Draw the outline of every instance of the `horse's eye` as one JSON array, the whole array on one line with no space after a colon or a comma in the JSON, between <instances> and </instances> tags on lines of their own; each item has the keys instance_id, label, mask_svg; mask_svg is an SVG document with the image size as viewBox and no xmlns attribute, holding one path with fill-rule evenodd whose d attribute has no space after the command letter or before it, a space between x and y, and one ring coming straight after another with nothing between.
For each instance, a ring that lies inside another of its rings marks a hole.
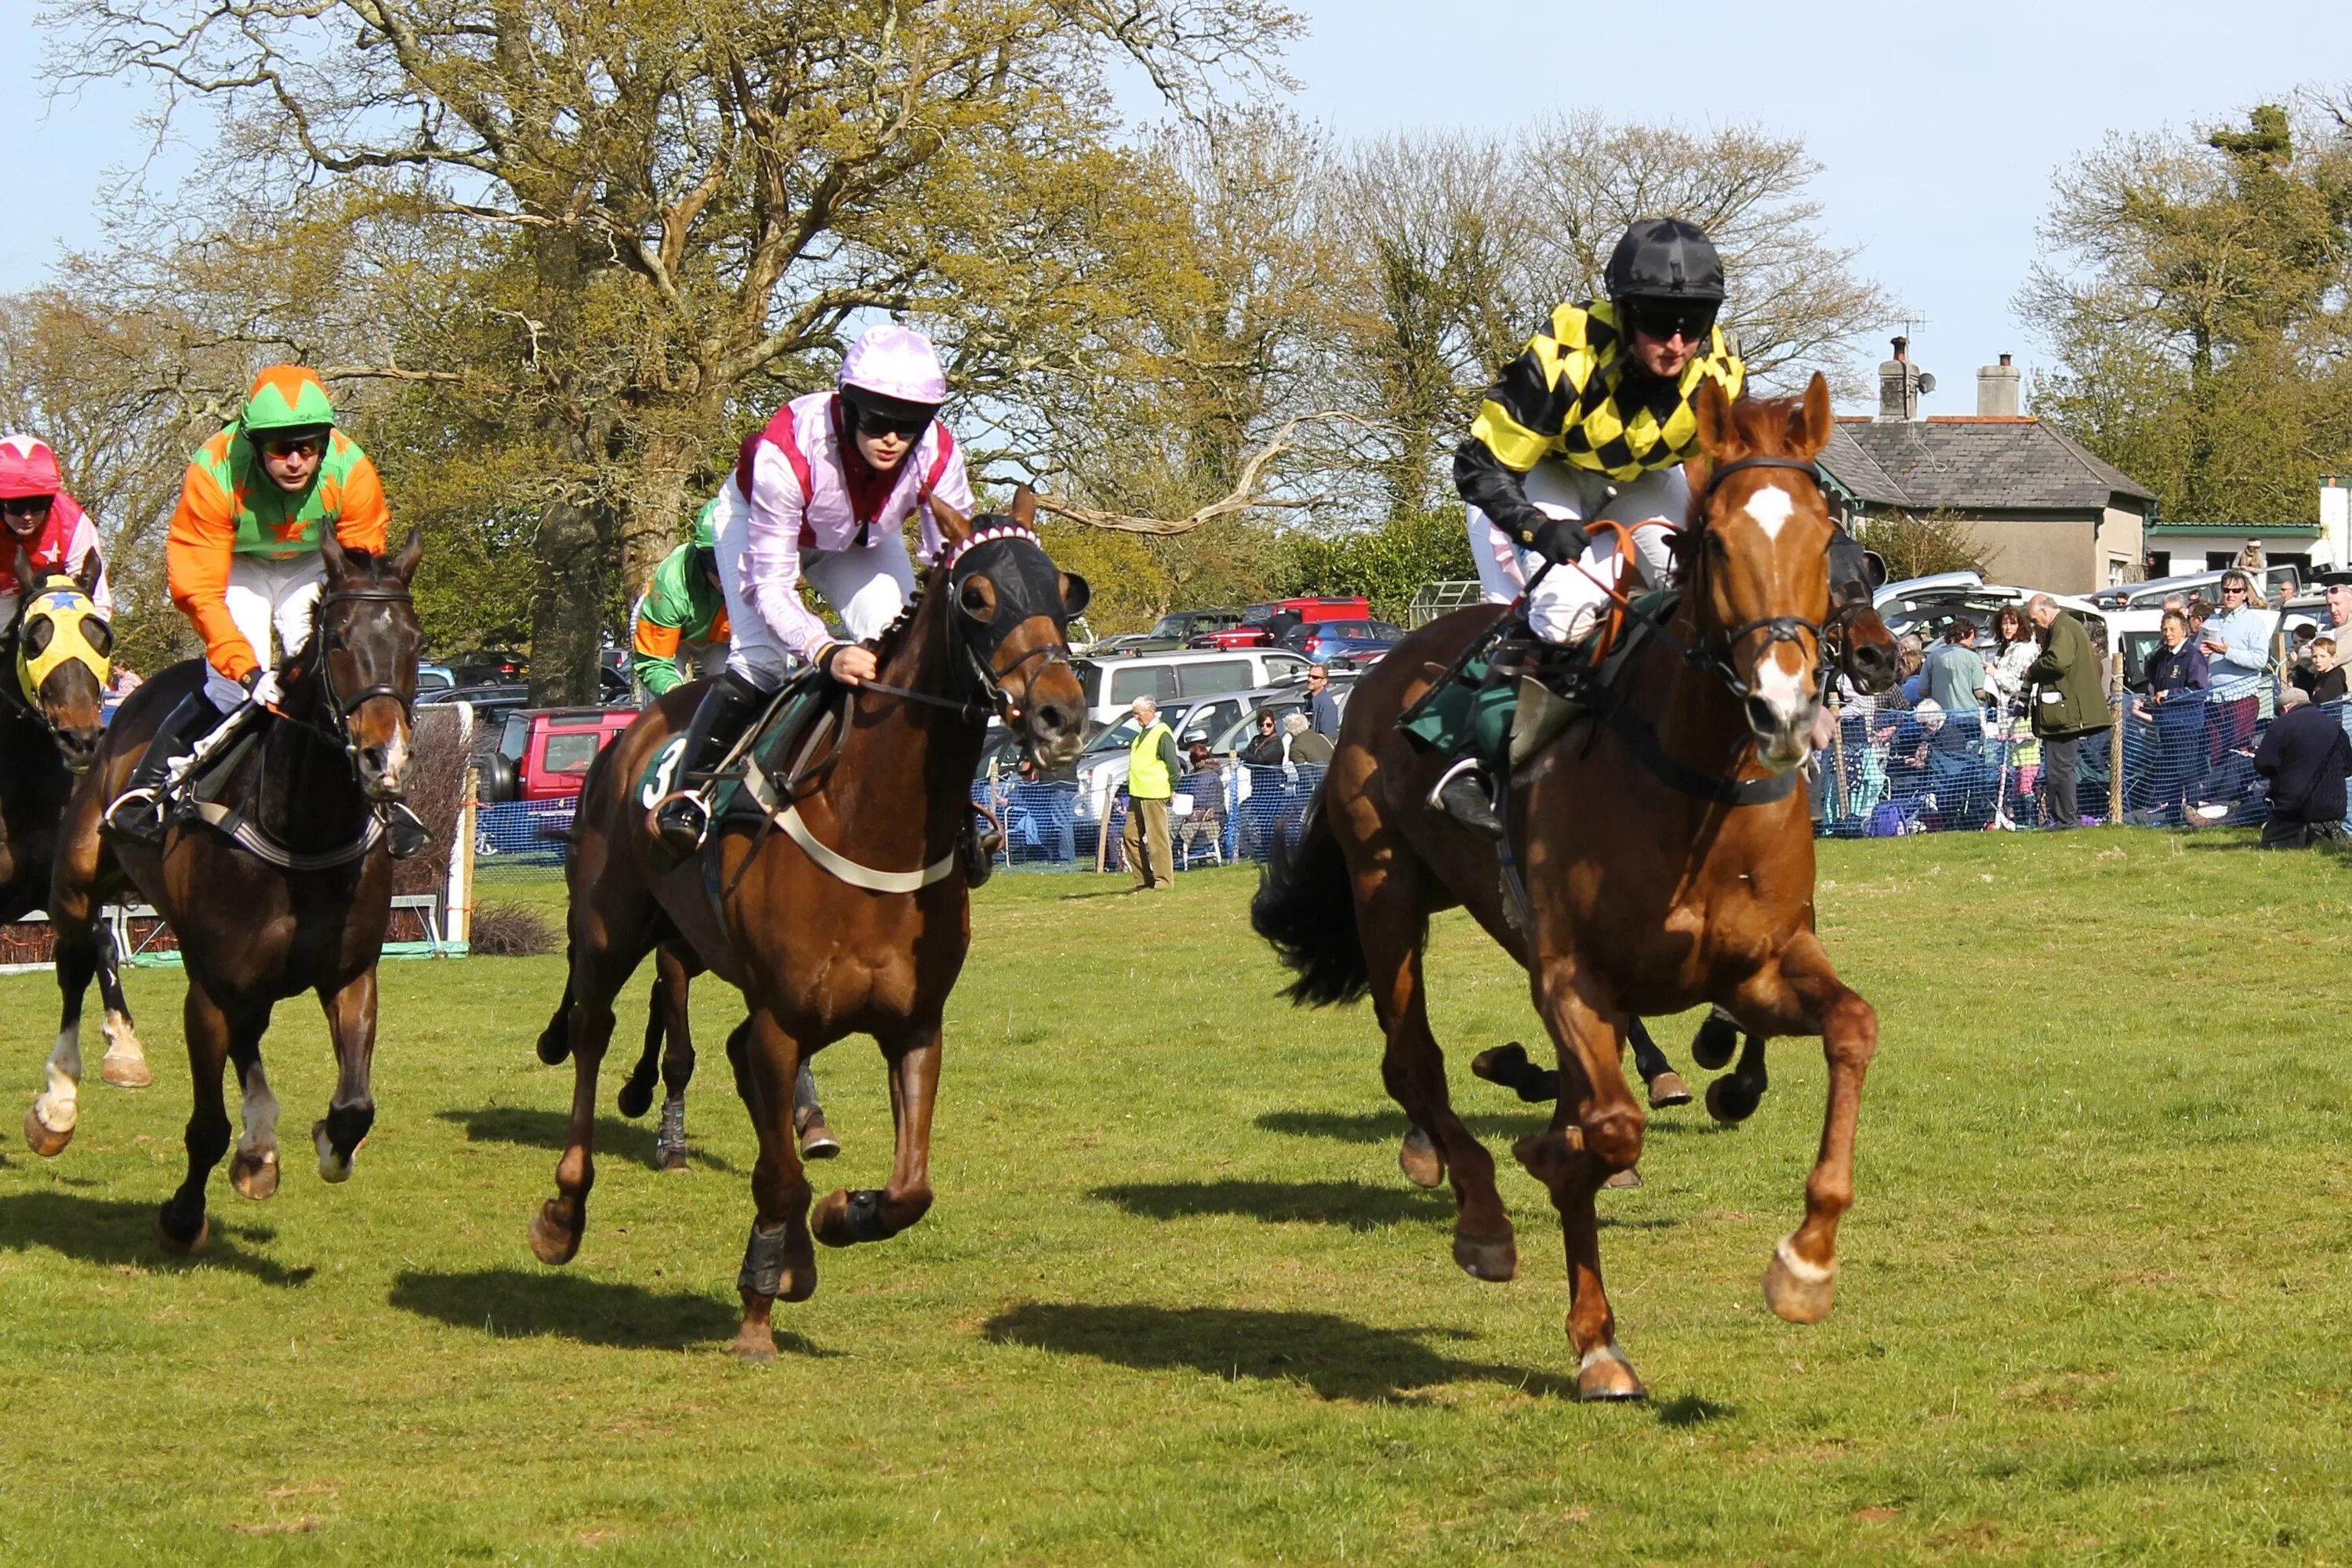
<instances>
[{"instance_id":1,"label":"horse's eye","mask_svg":"<svg viewBox=\"0 0 2352 1568\"><path fill-rule=\"evenodd\" d=\"M46 651L54 637L55 626L49 617L43 616L31 620L23 631L22 639L26 657L37 658Z\"/></svg>"},{"instance_id":2,"label":"horse's eye","mask_svg":"<svg viewBox=\"0 0 2352 1568\"><path fill-rule=\"evenodd\" d=\"M111 654L111 634L109 623L94 618L87 618L83 624L83 634L93 651L103 658Z\"/></svg>"}]
</instances>

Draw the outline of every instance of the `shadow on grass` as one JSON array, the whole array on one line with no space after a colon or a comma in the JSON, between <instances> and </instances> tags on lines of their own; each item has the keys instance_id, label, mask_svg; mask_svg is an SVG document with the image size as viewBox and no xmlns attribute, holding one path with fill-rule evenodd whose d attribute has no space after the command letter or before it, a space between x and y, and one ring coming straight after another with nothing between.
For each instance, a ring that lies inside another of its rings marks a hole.
<instances>
[{"instance_id":1,"label":"shadow on grass","mask_svg":"<svg viewBox=\"0 0 2352 1568\"><path fill-rule=\"evenodd\" d=\"M396 1276L387 1300L392 1307L498 1338L549 1337L619 1349L683 1350L703 1345L718 1346L732 1339L740 1322L737 1310L705 1294L689 1291L655 1291L633 1283L604 1280L559 1270L501 1268L465 1272L405 1271ZM779 1329L775 1337L781 1352L815 1357L832 1357L797 1334Z\"/></svg>"},{"instance_id":2,"label":"shadow on grass","mask_svg":"<svg viewBox=\"0 0 2352 1568\"><path fill-rule=\"evenodd\" d=\"M1528 1369L1447 1358L1423 1342L1433 1337L1468 1339L1462 1331L1376 1329L1329 1313L1211 1308L1167 1308L1139 1304L1031 1303L1000 1314L983 1325L982 1336L992 1343L1021 1345L1149 1371L1188 1368L1228 1379L1250 1378L1301 1382L1326 1399L1391 1400L1408 1398L1412 1391L1469 1382L1493 1382L1548 1396L1574 1397L1573 1381Z\"/></svg>"},{"instance_id":3,"label":"shadow on grass","mask_svg":"<svg viewBox=\"0 0 2352 1568\"><path fill-rule=\"evenodd\" d=\"M1318 1137L1360 1144L1395 1143L1402 1138L1407 1123L1402 1114L1393 1110L1345 1113L1268 1111L1255 1119L1262 1130L1291 1136ZM1465 1115L1462 1119L1474 1136L1506 1147L1514 1139L1541 1131L1549 1122L1549 1109L1530 1108L1520 1116L1491 1114ZM1736 1130L1736 1125L1717 1124L1701 1110L1695 1118L1677 1111L1649 1111L1645 1131L1681 1135L1710 1135Z\"/></svg>"},{"instance_id":4,"label":"shadow on grass","mask_svg":"<svg viewBox=\"0 0 2352 1568\"><path fill-rule=\"evenodd\" d=\"M499 1142L561 1153L569 1144L569 1112L535 1108L492 1106L468 1110L452 1110L436 1112L436 1119L460 1126L470 1142ZM595 1152L600 1160L624 1159L650 1168L654 1161L656 1127L651 1119L637 1123L611 1115L599 1115L594 1126ZM689 1153L692 1164L723 1173L739 1173L731 1163L692 1143Z\"/></svg>"},{"instance_id":5,"label":"shadow on grass","mask_svg":"<svg viewBox=\"0 0 2352 1568\"><path fill-rule=\"evenodd\" d=\"M1351 1182L1286 1182L1224 1180L1216 1182L1116 1184L1094 1189L1088 1195L1139 1216L1163 1220L1205 1215L1232 1215L1274 1223L1307 1222L1346 1226L1358 1231L1405 1223L1450 1223L1455 1209L1450 1192L1420 1190L1401 1184L1392 1188Z\"/></svg>"},{"instance_id":6,"label":"shadow on grass","mask_svg":"<svg viewBox=\"0 0 2352 1568\"><path fill-rule=\"evenodd\" d=\"M246 1244L266 1245L277 1239L274 1226L226 1223L217 1208L212 1210L210 1236L205 1249L192 1258L176 1258L163 1252L153 1240L157 1205L83 1197L55 1190L37 1190L0 1198L0 1248L23 1252L37 1247L93 1264L135 1266L152 1270L174 1269L206 1265L234 1270L271 1287L294 1288L306 1284L317 1271L310 1266L290 1268L246 1249Z\"/></svg>"}]
</instances>

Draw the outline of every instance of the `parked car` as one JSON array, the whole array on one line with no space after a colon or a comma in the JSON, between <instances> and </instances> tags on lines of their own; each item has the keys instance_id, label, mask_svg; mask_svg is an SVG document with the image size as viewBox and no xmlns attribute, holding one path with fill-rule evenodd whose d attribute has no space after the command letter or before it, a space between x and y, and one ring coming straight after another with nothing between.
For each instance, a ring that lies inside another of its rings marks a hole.
<instances>
[{"instance_id":1,"label":"parked car","mask_svg":"<svg viewBox=\"0 0 2352 1568\"><path fill-rule=\"evenodd\" d=\"M1402 627L1384 621L1364 619L1302 623L1286 633L1280 644L1315 663L1340 663L1350 666L1367 665L1376 661L1406 636Z\"/></svg>"},{"instance_id":2,"label":"parked car","mask_svg":"<svg viewBox=\"0 0 2352 1568\"><path fill-rule=\"evenodd\" d=\"M1966 615L1982 630L1990 628L1998 611L2009 607L2021 608L2041 590L1983 583L1979 574L1969 571L1891 584L1874 595L1874 604L1891 631L1897 636L1916 636L1930 649L1956 619ZM2108 615L2083 598L2054 594L2051 596L2060 608L2076 614L2095 647L2104 648L2111 661L2118 653L2117 628L2110 624Z\"/></svg>"},{"instance_id":3,"label":"parked car","mask_svg":"<svg viewBox=\"0 0 2352 1568\"><path fill-rule=\"evenodd\" d=\"M448 661L454 684L459 687L502 684L520 684L529 672L529 659L520 653L502 651L484 651Z\"/></svg>"},{"instance_id":4,"label":"parked car","mask_svg":"<svg viewBox=\"0 0 2352 1568\"><path fill-rule=\"evenodd\" d=\"M1361 596L1347 597L1296 597L1254 605L1243 611L1239 626L1194 636L1192 646L1234 648L1271 646L1277 640L1271 627L1277 616L1291 615L1300 623L1370 618L1370 604Z\"/></svg>"},{"instance_id":5,"label":"parked car","mask_svg":"<svg viewBox=\"0 0 2352 1568\"><path fill-rule=\"evenodd\" d=\"M572 798L580 793L588 768L601 750L622 732L635 717L635 710L607 708L518 710L506 715L499 743L481 773L478 798L487 803L550 801Z\"/></svg>"},{"instance_id":6,"label":"parked car","mask_svg":"<svg viewBox=\"0 0 2352 1568\"><path fill-rule=\"evenodd\" d=\"M1165 709L1180 699L1251 690L1303 679L1310 665L1305 658L1287 650L1266 647L1225 651L1202 649L1129 655L1096 653L1076 660L1073 665L1085 690L1090 716L1103 723L1115 723L1127 713L1136 697L1151 696Z\"/></svg>"},{"instance_id":7,"label":"parked car","mask_svg":"<svg viewBox=\"0 0 2352 1568\"><path fill-rule=\"evenodd\" d=\"M1173 611L1164 615L1147 633L1123 635L1106 641L1122 650L1140 652L1181 649L1192 646L1201 646L1200 640L1213 633L1233 629L1241 625L1242 611L1224 607L1221 609Z\"/></svg>"},{"instance_id":8,"label":"parked car","mask_svg":"<svg viewBox=\"0 0 2352 1568\"><path fill-rule=\"evenodd\" d=\"M457 684L453 672L447 665L420 661L417 671L417 689L420 695L428 691L446 690L453 688Z\"/></svg>"},{"instance_id":9,"label":"parked car","mask_svg":"<svg viewBox=\"0 0 2352 1568\"><path fill-rule=\"evenodd\" d=\"M2160 609L2164 599L2173 594L2194 596L2201 594L2210 603L2218 603L2220 584L2228 568L2176 575L2108 587L2088 595L2089 601L2104 609L2154 607ZM2302 574L2290 564L2267 567L2262 574L2264 602L2273 606L2297 596L2303 586Z\"/></svg>"}]
</instances>

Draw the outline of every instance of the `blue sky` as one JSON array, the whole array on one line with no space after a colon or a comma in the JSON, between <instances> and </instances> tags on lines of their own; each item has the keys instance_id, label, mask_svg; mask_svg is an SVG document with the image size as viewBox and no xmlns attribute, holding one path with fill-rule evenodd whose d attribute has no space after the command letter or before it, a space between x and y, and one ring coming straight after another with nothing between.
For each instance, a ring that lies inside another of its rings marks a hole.
<instances>
[{"instance_id":1,"label":"blue sky","mask_svg":"<svg viewBox=\"0 0 2352 1568\"><path fill-rule=\"evenodd\" d=\"M1973 413L1973 369L2008 349L2031 371L2039 355L2011 316L2010 302L2029 269L2053 172L2109 132L2208 122L2303 86L2352 80L2352 4L2273 4L2245 12L2174 3L1879 5L1440 5L1423 0L1300 0L1315 28L1291 55L1303 111L1348 134L1454 124L1504 131L1561 108L1700 125L1750 121L1801 137L1825 168L1816 186L1832 239L1864 247L1862 265L1917 318L1914 357L1944 379L1929 413ZM0 228L0 290L38 283L66 245L91 243L98 232L93 199L110 169L143 156L138 91L101 86L68 103L44 104L34 48L10 51L0 121L12 150L12 223ZM0 0L8 37L29 37L34 8L24 0Z\"/></svg>"}]
</instances>

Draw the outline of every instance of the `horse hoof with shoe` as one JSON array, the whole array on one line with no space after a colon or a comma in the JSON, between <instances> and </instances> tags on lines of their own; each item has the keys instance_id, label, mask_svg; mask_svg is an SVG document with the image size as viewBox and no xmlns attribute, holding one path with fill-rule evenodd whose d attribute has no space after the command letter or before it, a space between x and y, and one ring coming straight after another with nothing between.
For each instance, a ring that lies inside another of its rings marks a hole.
<instances>
[{"instance_id":1,"label":"horse hoof with shoe","mask_svg":"<svg viewBox=\"0 0 2352 1568\"><path fill-rule=\"evenodd\" d=\"M531 1251L541 1263L551 1266L562 1266L572 1261L578 1252L584 1226L569 1225L559 1208L560 1200L548 1200L534 1215L529 1226L529 1240Z\"/></svg>"},{"instance_id":2,"label":"horse hoof with shoe","mask_svg":"<svg viewBox=\"0 0 2352 1568\"><path fill-rule=\"evenodd\" d=\"M1649 1080L1647 1086L1649 1105L1653 1109L1667 1109L1688 1104L1694 1098L1685 1082L1678 1073L1670 1069Z\"/></svg>"},{"instance_id":3,"label":"horse hoof with shoe","mask_svg":"<svg viewBox=\"0 0 2352 1568\"><path fill-rule=\"evenodd\" d=\"M1434 1189L1445 1180L1445 1164L1443 1157L1429 1136L1417 1128L1409 1128L1401 1143L1398 1159L1401 1171L1411 1183L1421 1188Z\"/></svg>"},{"instance_id":4,"label":"horse hoof with shoe","mask_svg":"<svg viewBox=\"0 0 2352 1568\"><path fill-rule=\"evenodd\" d=\"M1453 1257L1457 1265L1473 1278L1485 1282L1502 1283L1516 1279L1517 1268L1515 1235L1508 1230L1495 1236L1476 1236L1457 1231L1453 1243Z\"/></svg>"},{"instance_id":5,"label":"horse hoof with shoe","mask_svg":"<svg viewBox=\"0 0 2352 1568\"><path fill-rule=\"evenodd\" d=\"M110 1046L101 1058L101 1080L113 1087L134 1089L151 1087L152 1080L152 1069L143 1051L135 1041L124 1046Z\"/></svg>"},{"instance_id":6,"label":"horse hoof with shoe","mask_svg":"<svg viewBox=\"0 0 2352 1568\"><path fill-rule=\"evenodd\" d=\"M1629 1167L1612 1173L1601 1184L1603 1190L1626 1190L1641 1188L1644 1184L1637 1167Z\"/></svg>"},{"instance_id":7,"label":"horse hoof with shoe","mask_svg":"<svg viewBox=\"0 0 2352 1568\"><path fill-rule=\"evenodd\" d=\"M74 1129L69 1126L63 1130L53 1130L43 1121L37 1103L26 1112L24 1127L25 1135L29 1147L38 1155L46 1159L56 1157L68 1146L74 1135Z\"/></svg>"},{"instance_id":8,"label":"horse hoof with shoe","mask_svg":"<svg viewBox=\"0 0 2352 1568\"><path fill-rule=\"evenodd\" d=\"M1793 1251L1792 1237L1779 1242L1763 1280L1767 1303L1777 1315L1792 1323L1810 1324L1822 1321L1834 1308L1836 1263L1824 1267L1811 1263Z\"/></svg>"},{"instance_id":9,"label":"horse hoof with shoe","mask_svg":"<svg viewBox=\"0 0 2352 1568\"><path fill-rule=\"evenodd\" d=\"M1578 1399L1589 1402L1631 1401L1645 1399L1648 1392L1622 1352L1612 1341L1596 1348L1581 1358L1577 1381Z\"/></svg>"},{"instance_id":10,"label":"horse hoof with shoe","mask_svg":"<svg viewBox=\"0 0 2352 1568\"><path fill-rule=\"evenodd\" d=\"M233 1190L250 1201L266 1201L273 1196L278 1188L279 1166L278 1152L274 1148L253 1152L240 1149L233 1152L229 1174Z\"/></svg>"}]
</instances>

